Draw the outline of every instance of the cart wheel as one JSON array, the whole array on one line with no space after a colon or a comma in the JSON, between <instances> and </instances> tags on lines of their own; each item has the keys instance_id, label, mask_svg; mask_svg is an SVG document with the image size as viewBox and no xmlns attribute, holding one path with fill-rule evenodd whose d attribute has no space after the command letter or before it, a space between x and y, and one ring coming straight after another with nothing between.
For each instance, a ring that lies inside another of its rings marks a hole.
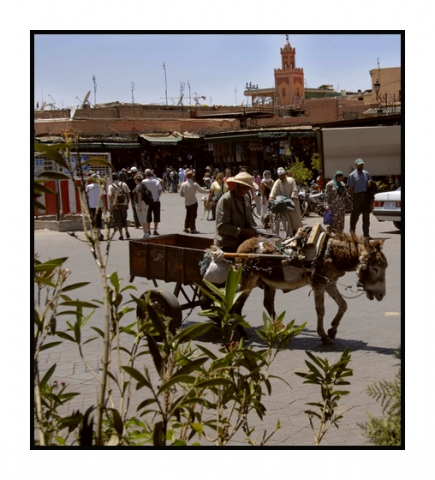
<instances>
[{"instance_id":1,"label":"cart wheel","mask_svg":"<svg viewBox=\"0 0 435 480\"><path fill-rule=\"evenodd\" d=\"M158 313L171 318L170 327L170 332L175 335L175 331L180 328L182 321L182 310L177 298L175 295L170 292L154 288L144 293L140 298L145 299L149 291L150 293L150 299L152 305ZM137 316L143 319L143 311L138 305L137 310Z\"/></svg>"}]
</instances>

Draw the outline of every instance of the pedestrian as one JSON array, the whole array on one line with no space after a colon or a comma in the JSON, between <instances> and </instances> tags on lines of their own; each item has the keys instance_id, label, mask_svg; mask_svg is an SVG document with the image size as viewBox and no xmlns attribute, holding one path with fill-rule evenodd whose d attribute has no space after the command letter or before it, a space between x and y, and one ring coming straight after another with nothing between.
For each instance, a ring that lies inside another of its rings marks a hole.
<instances>
[{"instance_id":1,"label":"pedestrian","mask_svg":"<svg viewBox=\"0 0 435 480\"><path fill-rule=\"evenodd\" d=\"M227 190L231 190L234 186L234 184L232 183L228 184L228 178L230 178L232 177L232 173L230 168L226 168L224 174L225 172L224 178L224 182L227 186Z\"/></svg>"},{"instance_id":2,"label":"pedestrian","mask_svg":"<svg viewBox=\"0 0 435 480\"><path fill-rule=\"evenodd\" d=\"M350 187L350 193L353 200L353 208L350 219L350 233L355 232L357 223L361 214L362 214L363 233L364 237L370 238L369 232L370 222L370 199L369 189L372 183L370 174L364 169L364 161L360 158L355 160L356 168L350 174L347 181L347 186Z\"/></svg>"},{"instance_id":3,"label":"pedestrian","mask_svg":"<svg viewBox=\"0 0 435 480\"><path fill-rule=\"evenodd\" d=\"M258 188L254 190L255 189L251 189L251 196L253 200L254 198L257 215L261 216L262 214L262 205L261 190L260 185L261 187L261 178L256 170L254 170L253 173L254 182L257 184Z\"/></svg>"},{"instance_id":4,"label":"pedestrian","mask_svg":"<svg viewBox=\"0 0 435 480\"><path fill-rule=\"evenodd\" d=\"M299 191L295 180L291 177L289 177L283 167L279 167L277 171L278 176L278 180L275 181L269 196L269 200L275 200L277 196L284 196L291 199L295 205L295 210L291 211L287 211L283 214L286 216L287 224L287 236L291 236L295 234L299 228L303 226L301 218L299 202Z\"/></svg>"},{"instance_id":5,"label":"pedestrian","mask_svg":"<svg viewBox=\"0 0 435 480\"><path fill-rule=\"evenodd\" d=\"M124 241L123 233L123 229L125 229L126 237L130 239L130 235L128 231L128 226L127 217L128 205L130 201L130 193L127 184L119 180L119 175L115 171L112 175L112 183L108 189L108 194L111 205L112 216L116 226L120 234L119 239Z\"/></svg>"},{"instance_id":6,"label":"pedestrian","mask_svg":"<svg viewBox=\"0 0 435 480\"><path fill-rule=\"evenodd\" d=\"M105 193L104 189L100 186L100 176L97 174L91 174L91 182L86 187L86 192L88 199L89 208L92 222L92 226L97 230L98 238L100 241L104 240L104 236L101 231L102 227L102 215L105 208L103 200L103 196Z\"/></svg>"},{"instance_id":7,"label":"pedestrian","mask_svg":"<svg viewBox=\"0 0 435 480\"><path fill-rule=\"evenodd\" d=\"M126 182L130 192L130 197L134 199L133 193L136 187L135 176L139 173L137 168L134 166L128 171L127 176L127 180ZM141 228L141 224L138 217L136 209L136 204L134 200L131 203L131 205L133 213L135 228L138 228L137 229Z\"/></svg>"},{"instance_id":8,"label":"pedestrian","mask_svg":"<svg viewBox=\"0 0 435 480\"><path fill-rule=\"evenodd\" d=\"M234 188L222 195L218 202L216 212L216 235L214 240L214 244L226 252L235 252L240 244L247 239L258 235L250 204L250 197L248 194L251 188L256 188L256 184L253 179L253 177L246 172L242 172L230 179L234 184Z\"/></svg>"},{"instance_id":9,"label":"pedestrian","mask_svg":"<svg viewBox=\"0 0 435 480\"><path fill-rule=\"evenodd\" d=\"M126 183L127 179L127 171L124 167L119 174L119 178L121 182Z\"/></svg>"},{"instance_id":10,"label":"pedestrian","mask_svg":"<svg viewBox=\"0 0 435 480\"><path fill-rule=\"evenodd\" d=\"M262 178L260 186L262 202L262 213L267 215L268 211L268 201L272 187L273 187L274 182L272 178L271 173L268 169L263 172L263 178Z\"/></svg>"},{"instance_id":11,"label":"pedestrian","mask_svg":"<svg viewBox=\"0 0 435 480\"><path fill-rule=\"evenodd\" d=\"M216 220L216 207L219 199L227 190L227 186L223 180L224 174L219 172L215 177L215 181L211 184L209 192L209 196L208 200L212 205L212 220Z\"/></svg>"},{"instance_id":12,"label":"pedestrian","mask_svg":"<svg viewBox=\"0 0 435 480\"><path fill-rule=\"evenodd\" d=\"M194 175L191 170L186 170L186 181L181 184L179 195L184 198L185 202L186 213L184 223L184 232L194 234L201 233L196 230L196 222L198 207L198 203L196 197L196 193L200 193L209 194L208 190L201 188L193 179Z\"/></svg>"},{"instance_id":13,"label":"pedestrian","mask_svg":"<svg viewBox=\"0 0 435 480\"><path fill-rule=\"evenodd\" d=\"M142 182L144 177L140 174L136 174L134 178L135 184L136 185L133 191L133 196L139 221L141 226L142 226L143 232L142 238L147 238L150 236L148 223L147 220L148 206L144 200L144 190L146 187Z\"/></svg>"},{"instance_id":14,"label":"pedestrian","mask_svg":"<svg viewBox=\"0 0 435 480\"><path fill-rule=\"evenodd\" d=\"M152 220L154 223L154 228L153 235L159 235L158 230L158 225L160 222L160 216L161 210L160 197L162 193L162 187L159 181L153 178L153 172L149 169L145 169L145 178L143 181L144 185L150 190L153 196L154 203L149 206L147 213L147 230L151 235L151 226Z\"/></svg>"},{"instance_id":15,"label":"pedestrian","mask_svg":"<svg viewBox=\"0 0 435 480\"><path fill-rule=\"evenodd\" d=\"M337 170L334 175L334 179L327 183L325 189L325 196L324 200L325 210L330 210L332 213L332 224L327 227L328 232L343 233L344 229L345 217L346 210L351 202L351 200L347 192L346 186L343 182L343 172Z\"/></svg>"},{"instance_id":16,"label":"pedestrian","mask_svg":"<svg viewBox=\"0 0 435 480\"><path fill-rule=\"evenodd\" d=\"M211 185L211 180L210 173L206 172L203 178L203 182L206 189L209 190Z\"/></svg>"}]
</instances>

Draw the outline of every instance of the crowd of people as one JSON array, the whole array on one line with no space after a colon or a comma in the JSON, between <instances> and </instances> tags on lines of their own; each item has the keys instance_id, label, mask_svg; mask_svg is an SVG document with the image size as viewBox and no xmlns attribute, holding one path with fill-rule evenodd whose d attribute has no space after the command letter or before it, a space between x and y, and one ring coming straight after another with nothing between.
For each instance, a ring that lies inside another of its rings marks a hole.
<instances>
[{"instance_id":1,"label":"crowd of people","mask_svg":"<svg viewBox=\"0 0 435 480\"><path fill-rule=\"evenodd\" d=\"M193 234L199 233L196 226L198 207L197 194L205 195L205 201L211 209L212 220L216 222L216 232L215 243L225 251L233 251L245 239L258 234L252 211L254 203L258 216L268 214L270 202L281 196L292 200L294 208L285 212L288 236L295 234L302 225L301 212L299 201L299 187L289 171L282 167L276 168L274 180L270 170L264 170L262 177L256 169L250 174L245 167L239 168L239 172L233 176L231 169L227 168L222 171L211 166L207 166L201 180L197 180L195 168L185 166L178 169L168 166L159 179L152 169L139 170L136 166L112 173L112 182L107 189L108 206L120 240L131 238L127 217L129 204L132 208L135 228L142 229L142 237L147 238L153 235L159 235L158 228L161 218L161 196L163 192L179 194L184 199L185 213L183 232ZM357 222L362 214L362 227L364 236L369 238L370 212L376 185L372 180L370 175L364 168L364 161L360 158L355 160L355 170L349 175L346 186L343 181L343 172L337 170L333 179L324 183L324 210L332 212L332 220L327 228L329 232L343 233L345 214L351 207L350 231L355 232ZM86 189L92 221L100 240L104 240L102 229L102 214L105 206L102 198L106 193L98 174L91 173Z\"/></svg>"}]
</instances>

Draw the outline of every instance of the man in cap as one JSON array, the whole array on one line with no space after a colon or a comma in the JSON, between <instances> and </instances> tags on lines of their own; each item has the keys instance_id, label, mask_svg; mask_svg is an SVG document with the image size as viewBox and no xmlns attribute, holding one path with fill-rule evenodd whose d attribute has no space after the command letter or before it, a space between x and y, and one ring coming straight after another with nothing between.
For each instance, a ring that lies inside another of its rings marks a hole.
<instances>
[{"instance_id":1,"label":"man in cap","mask_svg":"<svg viewBox=\"0 0 435 480\"><path fill-rule=\"evenodd\" d=\"M295 234L299 228L303 226L301 218L299 200L299 191L296 182L292 177L288 176L286 171L283 167L279 167L277 171L278 179L274 183L269 196L269 201L274 200L279 196L284 196L290 198L293 202L295 206L295 210L284 213L287 221L287 236L291 236Z\"/></svg>"},{"instance_id":2,"label":"man in cap","mask_svg":"<svg viewBox=\"0 0 435 480\"><path fill-rule=\"evenodd\" d=\"M350 233L355 232L356 226L360 216L362 213L363 233L364 237L370 238L369 232L370 220L370 200L369 189L372 183L370 174L364 169L364 161L360 158L355 160L356 169L349 175L347 182L347 186L350 187L350 191L353 201L353 208L350 219Z\"/></svg>"},{"instance_id":3,"label":"man in cap","mask_svg":"<svg viewBox=\"0 0 435 480\"><path fill-rule=\"evenodd\" d=\"M127 184L119 180L119 176L115 171L112 175L112 184L109 185L108 190L108 194L111 204L113 220L120 234L119 239L124 241L123 232L123 228L125 229L126 237L131 238L128 229L128 223L127 219L128 205L130 201L130 192ZM123 193L122 198L120 194L120 193ZM122 189L122 192L118 191Z\"/></svg>"},{"instance_id":4,"label":"man in cap","mask_svg":"<svg viewBox=\"0 0 435 480\"><path fill-rule=\"evenodd\" d=\"M242 172L227 180L234 183L234 188L223 194L217 203L216 212L216 235L214 240L214 244L226 252L236 252L239 245L247 239L258 235L256 228L256 224L252 214L250 198L248 194L251 188L258 188L252 176L246 172Z\"/></svg>"}]
</instances>

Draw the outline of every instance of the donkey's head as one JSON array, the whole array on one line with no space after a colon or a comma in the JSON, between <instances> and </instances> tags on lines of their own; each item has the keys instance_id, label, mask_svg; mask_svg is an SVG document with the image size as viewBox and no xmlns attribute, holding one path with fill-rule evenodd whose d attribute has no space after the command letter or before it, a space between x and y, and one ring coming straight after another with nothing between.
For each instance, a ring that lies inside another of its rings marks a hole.
<instances>
[{"instance_id":1,"label":"donkey's head","mask_svg":"<svg viewBox=\"0 0 435 480\"><path fill-rule=\"evenodd\" d=\"M359 278L359 285L363 287L367 296L372 301L375 297L379 302L384 298L386 291L385 273L388 263L386 258L382 250L385 239L381 239L369 241L370 240L364 237L364 250L359 259L360 262L357 269L357 274Z\"/></svg>"}]
</instances>

